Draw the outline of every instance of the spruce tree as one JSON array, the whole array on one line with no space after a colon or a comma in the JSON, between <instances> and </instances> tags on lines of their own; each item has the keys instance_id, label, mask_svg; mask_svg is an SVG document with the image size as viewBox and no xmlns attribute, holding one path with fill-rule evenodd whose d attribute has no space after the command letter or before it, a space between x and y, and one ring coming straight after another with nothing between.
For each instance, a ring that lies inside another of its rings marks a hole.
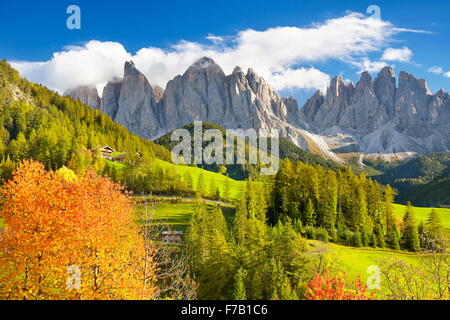
<instances>
[{"instance_id":1,"label":"spruce tree","mask_svg":"<svg viewBox=\"0 0 450 320\"><path fill-rule=\"evenodd\" d=\"M248 217L246 198L246 197L244 192L241 196L241 201L239 205L236 210L236 213L235 213L233 225L234 231L235 236L238 243L242 243L245 239L245 237L248 231L247 229Z\"/></svg>"},{"instance_id":2,"label":"spruce tree","mask_svg":"<svg viewBox=\"0 0 450 320\"><path fill-rule=\"evenodd\" d=\"M432 209L430 213L426 222L426 229L429 234L434 238L436 239L442 236L444 229L440 218L436 210Z\"/></svg>"},{"instance_id":3,"label":"spruce tree","mask_svg":"<svg viewBox=\"0 0 450 320\"><path fill-rule=\"evenodd\" d=\"M393 231L397 231L397 226L394 215L394 205L393 207L394 200L394 196L395 194L393 189L388 185L385 189L384 192L384 216L382 220L381 218L381 222L383 226L386 233L387 234L392 234Z\"/></svg>"},{"instance_id":4,"label":"spruce tree","mask_svg":"<svg viewBox=\"0 0 450 320\"><path fill-rule=\"evenodd\" d=\"M444 228L437 212L434 208L430 213L427 220L425 225L423 227L423 232L424 236L420 238L425 242L429 249L436 251L436 250L441 251L445 251L446 247L446 244Z\"/></svg>"},{"instance_id":5,"label":"spruce tree","mask_svg":"<svg viewBox=\"0 0 450 320\"><path fill-rule=\"evenodd\" d=\"M418 231L415 219L413 207L412 207L411 203L407 203L407 208L405 214L403 218L403 240L407 248L413 251L420 251L420 242L419 238Z\"/></svg>"},{"instance_id":6,"label":"spruce tree","mask_svg":"<svg viewBox=\"0 0 450 320\"><path fill-rule=\"evenodd\" d=\"M188 171L187 170L184 176L184 180L186 187L187 191L190 192L194 191L192 175L190 175L192 174Z\"/></svg>"},{"instance_id":7,"label":"spruce tree","mask_svg":"<svg viewBox=\"0 0 450 320\"><path fill-rule=\"evenodd\" d=\"M311 199L308 199L308 201L305 210L305 215L304 213L305 219L305 225L308 226L314 227L316 224L316 218L315 211L313 203Z\"/></svg>"},{"instance_id":8,"label":"spruce tree","mask_svg":"<svg viewBox=\"0 0 450 320\"><path fill-rule=\"evenodd\" d=\"M204 173L202 172L201 172L198 177L196 189L196 193L201 197L206 197L207 195L206 185Z\"/></svg>"},{"instance_id":9,"label":"spruce tree","mask_svg":"<svg viewBox=\"0 0 450 320\"><path fill-rule=\"evenodd\" d=\"M246 280L247 273L243 268L239 268L234 278L234 287L232 299L235 300L246 300L247 298L245 283L245 278Z\"/></svg>"}]
</instances>

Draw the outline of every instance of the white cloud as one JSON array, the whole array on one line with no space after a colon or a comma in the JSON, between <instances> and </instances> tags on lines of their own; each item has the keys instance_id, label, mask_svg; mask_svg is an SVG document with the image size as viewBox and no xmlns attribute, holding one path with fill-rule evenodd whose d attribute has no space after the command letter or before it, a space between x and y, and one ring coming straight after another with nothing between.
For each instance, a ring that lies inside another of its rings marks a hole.
<instances>
[{"instance_id":1,"label":"white cloud","mask_svg":"<svg viewBox=\"0 0 450 320\"><path fill-rule=\"evenodd\" d=\"M430 68L429 67L428 72L438 75L444 74L442 73L444 72L442 68L437 66L435 66Z\"/></svg>"},{"instance_id":2,"label":"white cloud","mask_svg":"<svg viewBox=\"0 0 450 320\"><path fill-rule=\"evenodd\" d=\"M233 36L221 37L209 34L207 43L181 41L167 49L152 47L144 48L133 54L129 53L122 44L115 42L90 41L82 46L72 46L54 54L50 60L45 62L12 62L12 65L31 81L38 82L57 90L62 91L80 84L87 84L101 86L113 77L123 77L123 65L126 60L133 60L139 70L145 74L151 83L165 87L167 82L178 74L182 74L194 61L203 56L212 57L224 70L226 74L231 73L237 64L244 70L251 67L277 89L294 88L309 89L322 88L330 82L328 75L315 68L306 68L301 65L332 60L342 61L354 66L376 71L384 62L372 62L367 58L368 54L381 51L393 40L393 36L400 32L412 32L413 30L400 30L388 22L371 18L357 13L348 13L347 15L303 28L295 27L278 27L260 31L250 29L242 31Z\"/></svg>"},{"instance_id":3,"label":"white cloud","mask_svg":"<svg viewBox=\"0 0 450 320\"><path fill-rule=\"evenodd\" d=\"M450 78L450 70L449 72L445 72L442 67L436 66L435 66L428 69L428 72L432 73L436 75L441 75L445 77L446 78Z\"/></svg>"},{"instance_id":4,"label":"white cloud","mask_svg":"<svg viewBox=\"0 0 450 320\"><path fill-rule=\"evenodd\" d=\"M91 41L80 47L71 47L67 50L54 53L52 59L44 63L40 62L11 62L12 66L28 79L35 82L41 83L51 88L59 91L63 91L81 84L94 85L105 83L109 80L118 75L122 76L124 61L129 60L131 57L120 43L108 42Z\"/></svg>"},{"instance_id":5,"label":"white cloud","mask_svg":"<svg viewBox=\"0 0 450 320\"><path fill-rule=\"evenodd\" d=\"M359 72L361 73L365 71L367 71L371 73L378 72L387 65L387 63L382 61L371 61L369 58L365 57L360 61L356 61L352 62L353 66L359 68Z\"/></svg>"},{"instance_id":6,"label":"white cloud","mask_svg":"<svg viewBox=\"0 0 450 320\"><path fill-rule=\"evenodd\" d=\"M271 75L270 82L273 87L280 90L287 89L296 89L294 88L303 89L320 89L325 92L330 81L330 76L313 67L308 68L287 69L278 73Z\"/></svg>"},{"instance_id":7,"label":"white cloud","mask_svg":"<svg viewBox=\"0 0 450 320\"><path fill-rule=\"evenodd\" d=\"M382 56L381 60L387 61L391 61L408 62L410 61L413 55L413 52L409 49L410 48L404 47L400 49L392 48L387 48L384 52Z\"/></svg>"}]
</instances>

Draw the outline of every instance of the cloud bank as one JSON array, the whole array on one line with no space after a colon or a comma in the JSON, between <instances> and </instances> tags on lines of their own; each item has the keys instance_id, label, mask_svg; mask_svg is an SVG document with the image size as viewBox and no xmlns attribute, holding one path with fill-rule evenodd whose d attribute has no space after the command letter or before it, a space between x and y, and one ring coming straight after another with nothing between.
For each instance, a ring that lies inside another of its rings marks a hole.
<instances>
[{"instance_id":1,"label":"cloud bank","mask_svg":"<svg viewBox=\"0 0 450 320\"><path fill-rule=\"evenodd\" d=\"M381 52L393 40L393 36L401 32L414 32L414 30L400 29L385 21L368 17L358 13L349 13L344 16L302 28L296 27L278 27L260 31L250 29L244 30L233 36L223 37L209 34L206 43L181 41L166 49L155 47L142 48L132 55L122 44L115 42L103 42L92 40L81 46L71 46L53 54L51 60L43 62L11 61L12 65L31 81L38 82L61 92L79 85L96 85L100 92L105 83L114 77L122 77L124 61L133 60L140 71L144 73L152 85L158 85L164 88L169 80L185 71L198 58L208 56L215 60L228 75L237 64L245 70L250 67L263 77L277 90L290 89L324 89L330 81L330 76L310 64L333 60L340 61L359 68L374 71L385 65L385 62L371 62L367 56L372 53ZM387 49L383 55L386 61L406 61L413 55L407 47L402 49Z\"/></svg>"}]
</instances>

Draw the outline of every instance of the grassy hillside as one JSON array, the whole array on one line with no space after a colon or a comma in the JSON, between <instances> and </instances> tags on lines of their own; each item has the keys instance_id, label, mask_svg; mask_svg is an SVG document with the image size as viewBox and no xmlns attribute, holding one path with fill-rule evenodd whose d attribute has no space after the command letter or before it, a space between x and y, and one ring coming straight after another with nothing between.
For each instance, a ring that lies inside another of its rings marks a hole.
<instances>
[{"instance_id":1,"label":"grassy hillside","mask_svg":"<svg viewBox=\"0 0 450 320\"><path fill-rule=\"evenodd\" d=\"M193 213L195 209L195 205L192 201L185 203L161 203L157 204L153 218L153 223L160 223L167 224L172 226L173 230L180 231L186 231L190 222ZM227 221L230 223L234 215L234 208L222 206L221 207ZM145 213L144 208L141 204L136 207L137 211L136 213L140 220Z\"/></svg>"},{"instance_id":2,"label":"grassy hillside","mask_svg":"<svg viewBox=\"0 0 450 320\"><path fill-rule=\"evenodd\" d=\"M416 265L418 262L418 255L415 254L386 250L362 249L342 246L334 244L329 244L330 251L337 259L340 266L351 278L355 278L359 274L362 280L366 281L368 276L367 272L367 268L374 265L379 265L382 260L391 259L398 259Z\"/></svg>"},{"instance_id":3,"label":"grassy hillside","mask_svg":"<svg viewBox=\"0 0 450 320\"><path fill-rule=\"evenodd\" d=\"M438 214L447 233L448 234L450 235L450 209L442 209L438 208L434 210L436 210ZM432 209L431 208L415 207L414 206L414 211L417 222L418 224L422 221L426 221L428 217L428 216ZM406 209L406 206L398 204L395 204L395 213L397 217L402 218L405 213Z\"/></svg>"},{"instance_id":4,"label":"grassy hillside","mask_svg":"<svg viewBox=\"0 0 450 320\"><path fill-rule=\"evenodd\" d=\"M156 206L156 207L153 219L153 223L161 223L168 224L172 226L174 230L181 231L185 231L189 223L191 217L193 213L195 206L194 204L160 204ZM142 207L138 207L138 215L144 210Z\"/></svg>"},{"instance_id":5,"label":"grassy hillside","mask_svg":"<svg viewBox=\"0 0 450 320\"><path fill-rule=\"evenodd\" d=\"M169 169L176 170L179 174L184 175L186 172L190 174L193 180L194 188L197 189L198 180L200 175L203 174L206 182L209 183L213 180L222 193L226 192L225 191L226 185L226 181L228 178L229 186L229 200L234 201L240 200L239 199L242 191L246 184L246 181L239 181L232 179L220 174L195 167L188 166L176 165L170 163L162 160L156 159L155 164L165 169Z\"/></svg>"}]
</instances>

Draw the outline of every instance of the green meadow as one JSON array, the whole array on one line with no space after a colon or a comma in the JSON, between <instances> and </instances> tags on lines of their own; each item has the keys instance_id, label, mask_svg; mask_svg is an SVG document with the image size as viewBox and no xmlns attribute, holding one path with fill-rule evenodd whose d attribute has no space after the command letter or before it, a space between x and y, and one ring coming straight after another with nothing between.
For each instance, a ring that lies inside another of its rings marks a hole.
<instances>
[{"instance_id":1,"label":"green meadow","mask_svg":"<svg viewBox=\"0 0 450 320\"><path fill-rule=\"evenodd\" d=\"M450 209L445 209L438 208L434 209L436 210L438 214L447 233L448 234L450 235ZM427 218L433 208L431 208L414 207L414 211L417 222L418 223L423 222L421 221L426 222ZM395 204L395 213L397 217L402 218L406 211L406 206L397 204Z\"/></svg>"},{"instance_id":2,"label":"green meadow","mask_svg":"<svg viewBox=\"0 0 450 320\"><path fill-rule=\"evenodd\" d=\"M220 174L195 167L178 165L175 165L162 160L156 159L154 163L164 169L172 169L177 171L181 176L187 172L190 174L193 180L194 188L197 189L198 177L203 174L206 182L214 181L217 186L222 194L225 192L226 181L228 178L229 188L229 199L232 201L238 201L241 193L246 184L246 181L237 181Z\"/></svg>"},{"instance_id":3,"label":"green meadow","mask_svg":"<svg viewBox=\"0 0 450 320\"><path fill-rule=\"evenodd\" d=\"M343 269L351 278L355 278L359 274L362 280L366 280L369 275L367 272L368 267L375 265L379 265L382 260L391 259L397 259L416 265L418 262L419 257L417 254L397 251L368 248L359 248L347 247L334 244L329 244L331 250L335 255L339 264Z\"/></svg>"},{"instance_id":4,"label":"green meadow","mask_svg":"<svg viewBox=\"0 0 450 320\"><path fill-rule=\"evenodd\" d=\"M186 231L188 227L191 217L195 209L195 205L191 199L188 203L161 203L156 205L155 212L148 215L152 217L153 223L170 225L175 231ZM226 206L220 206L223 212L227 221L230 223L234 215L234 209L230 207ZM145 215L145 207L141 205L137 205L137 214L140 219L144 219ZM210 207L214 205L209 204Z\"/></svg>"}]
</instances>

